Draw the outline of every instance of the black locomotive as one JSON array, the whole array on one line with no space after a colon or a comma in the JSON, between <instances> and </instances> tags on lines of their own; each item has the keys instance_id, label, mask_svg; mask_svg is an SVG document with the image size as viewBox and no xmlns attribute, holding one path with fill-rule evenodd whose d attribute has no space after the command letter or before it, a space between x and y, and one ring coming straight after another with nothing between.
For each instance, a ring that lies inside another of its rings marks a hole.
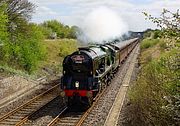
<instances>
[{"instance_id":1,"label":"black locomotive","mask_svg":"<svg viewBox=\"0 0 180 126\"><path fill-rule=\"evenodd\" d=\"M139 38L134 38L136 39L132 39L114 44L95 45L93 46L79 48L78 51L75 52L70 55L66 56L63 62L63 75L61 85L62 90L63 90L62 94L68 97L68 104L70 104L74 101L77 101L77 99L81 101L90 105L92 104L93 99L97 94L99 92L109 84L114 75L118 69L118 68L124 61L139 41Z\"/></svg>"}]
</instances>

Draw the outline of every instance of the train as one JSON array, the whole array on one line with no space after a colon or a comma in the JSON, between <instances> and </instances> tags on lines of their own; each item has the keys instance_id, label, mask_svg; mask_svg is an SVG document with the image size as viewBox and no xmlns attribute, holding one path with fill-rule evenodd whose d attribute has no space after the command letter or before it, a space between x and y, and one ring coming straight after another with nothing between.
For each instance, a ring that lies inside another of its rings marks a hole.
<instances>
[{"instance_id":1,"label":"train","mask_svg":"<svg viewBox=\"0 0 180 126\"><path fill-rule=\"evenodd\" d=\"M63 66L63 75L61 79L61 87L62 91L61 95L67 98L67 104L70 106L74 103L78 101L88 105L88 106L92 106L93 100L97 95L100 92L109 85L112 79L115 75L118 70L118 69L139 42L139 38L135 38L133 39L127 40L122 42L93 45L86 47L82 47L78 48L78 50L69 55L68 55L64 58L62 66Z\"/></svg>"}]
</instances>

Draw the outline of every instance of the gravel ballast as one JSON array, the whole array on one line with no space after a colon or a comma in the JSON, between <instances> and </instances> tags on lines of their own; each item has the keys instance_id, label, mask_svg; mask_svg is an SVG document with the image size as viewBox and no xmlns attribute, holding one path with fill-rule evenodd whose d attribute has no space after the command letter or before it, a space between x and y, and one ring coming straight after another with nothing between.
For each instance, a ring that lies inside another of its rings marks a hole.
<instances>
[{"instance_id":1,"label":"gravel ballast","mask_svg":"<svg viewBox=\"0 0 180 126\"><path fill-rule=\"evenodd\" d=\"M59 83L59 79L57 82L52 81L43 83L38 83L38 80L37 82L29 79L26 79L22 77L16 76L11 76L13 77L4 78L0 80L0 87L1 95L0 97L2 98L0 101L0 117L1 117L6 113L14 109L28 101L39 94L47 90L57 83ZM2 93L5 92L7 93ZM11 90L12 89L14 90Z\"/></svg>"}]
</instances>

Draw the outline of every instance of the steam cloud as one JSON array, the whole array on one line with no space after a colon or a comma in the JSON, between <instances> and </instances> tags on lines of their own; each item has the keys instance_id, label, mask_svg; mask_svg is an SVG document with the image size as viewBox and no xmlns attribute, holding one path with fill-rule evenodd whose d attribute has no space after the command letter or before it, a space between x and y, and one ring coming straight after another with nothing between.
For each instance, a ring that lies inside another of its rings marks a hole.
<instances>
[{"instance_id":1,"label":"steam cloud","mask_svg":"<svg viewBox=\"0 0 180 126\"><path fill-rule=\"evenodd\" d=\"M78 35L78 39L83 42L90 42L103 43L103 41L106 41L120 37L128 31L128 28L126 24L116 12L106 7L101 7L99 8L98 8L89 13L85 19L80 26L79 26L81 30L81 34Z\"/></svg>"}]
</instances>

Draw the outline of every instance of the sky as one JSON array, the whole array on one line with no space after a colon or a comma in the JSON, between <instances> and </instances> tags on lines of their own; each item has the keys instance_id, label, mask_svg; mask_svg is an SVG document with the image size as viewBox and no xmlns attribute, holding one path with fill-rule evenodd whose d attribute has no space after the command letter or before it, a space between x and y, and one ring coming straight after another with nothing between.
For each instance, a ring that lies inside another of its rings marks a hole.
<instances>
[{"instance_id":1,"label":"sky","mask_svg":"<svg viewBox=\"0 0 180 126\"><path fill-rule=\"evenodd\" d=\"M147 29L148 28L155 29L156 25L147 20L145 20L145 17L142 12L146 12L154 16L159 17L164 7L165 8L174 12L178 9L180 9L180 0L28 0L37 5L36 11L33 15L32 20L32 22L41 23L46 20L49 20L56 19L60 21L65 24L72 26L75 25L79 26L87 14L91 12L92 10L97 8L100 7L106 7L116 12L128 26L129 30L134 31L143 31Z\"/></svg>"}]
</instances>

